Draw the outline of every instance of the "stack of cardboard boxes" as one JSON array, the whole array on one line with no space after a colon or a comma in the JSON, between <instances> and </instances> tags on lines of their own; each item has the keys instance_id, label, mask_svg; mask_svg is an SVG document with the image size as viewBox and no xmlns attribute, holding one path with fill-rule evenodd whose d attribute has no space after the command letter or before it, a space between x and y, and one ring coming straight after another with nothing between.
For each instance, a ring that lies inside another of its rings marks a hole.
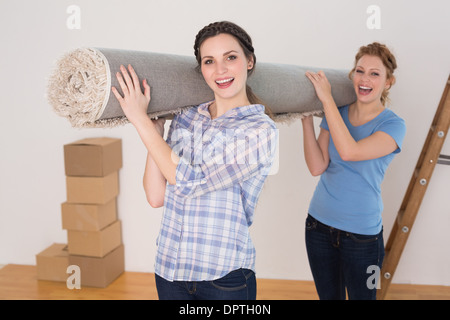
<instances>
[{"instance_id":1,"label":"stack of cardboard boxes","mask_svg":"<svg viewBox=\"0 0 450 320\"><path fill-rule=\"evenodd\" d=\"M108 138L88 138L65 145L64 149L67 201L61 204L62 227L67 230L67 246L63 244L54 244L37 255L38 278L45 280L65 281L69 275L65 272L68 265L75 265L80 268L81 278L81 286L105 287L124 271L124 249L121 236L121 223L117 216L116 199L119 193L118 171L122 166L122 148L120 139Z\"/></svg>"}]
</instances>

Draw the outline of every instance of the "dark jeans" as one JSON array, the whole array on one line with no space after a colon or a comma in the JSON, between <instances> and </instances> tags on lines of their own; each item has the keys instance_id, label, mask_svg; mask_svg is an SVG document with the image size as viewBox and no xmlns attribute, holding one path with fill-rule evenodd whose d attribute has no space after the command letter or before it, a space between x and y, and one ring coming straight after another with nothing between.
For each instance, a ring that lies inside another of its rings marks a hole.
<instances>
[{"instance_id":1,"label":"dark jeans","mask_svg":"<svg viewBox=\"0 0 450 320\"><path fill-rule=\"evenodd\" d=\"M383 231L376 235L362 235L344 231L325 225L308 215L306 222L305 237L309 263L320 300L340 300L346 298L346 288L349 299L376 300L375 271L378 267L377 281L378 280L384 256L384 252Z\"/></svg>"},{"instance_id":2,"label":"dark jeans","mask_svg":"<svg viewBox=\"0 0 450 320\"><path fill-rule=\"evenodd\" d=\"M246 269L238 269L229 273L222 278L211 281L168 281L156 274L155 277L158 294L160 300L256 300L256 279L255 274L252 270Z\"/></svg>"}]
</instances>

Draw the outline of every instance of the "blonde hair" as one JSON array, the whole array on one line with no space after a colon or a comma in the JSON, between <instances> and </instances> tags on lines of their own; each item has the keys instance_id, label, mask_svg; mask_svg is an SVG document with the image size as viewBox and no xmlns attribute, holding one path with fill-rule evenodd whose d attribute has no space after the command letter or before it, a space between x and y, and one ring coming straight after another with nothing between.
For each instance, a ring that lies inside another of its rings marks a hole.
<instances>
[{"instance_id":1,"label":"blonde hair","mask_svg":"<svg viewBox=\"0 0 450 320\"><path fill-rule=\"evenodd\" d=\"M354 67L349 74L349 78L352 79L358 62L364 55L367 55L379 57L386 69L387 80L390 80L390 86L383 90L381 97L381 102L383 105L390 102L389 97L388 99L389 90L395 82L394 70L397 68L397 63L395 57L386 45L376 42L374 42L368 45L360 47L358 52L355 57Z\"/></svg>"}]
</instances>

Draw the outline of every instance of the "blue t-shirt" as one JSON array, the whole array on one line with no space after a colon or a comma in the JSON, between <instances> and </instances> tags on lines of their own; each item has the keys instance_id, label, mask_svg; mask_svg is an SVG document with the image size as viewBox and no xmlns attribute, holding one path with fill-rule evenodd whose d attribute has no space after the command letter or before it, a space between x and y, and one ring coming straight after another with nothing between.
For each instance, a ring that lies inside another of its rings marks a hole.
<instances>
[{"instance_id":1,"label":"blue t-shirt","mask_svg":"<svg viewBox=\"0 0 450 320\"><path fill-rule=\"evenodd\" d=\"M377 131L382 131L390 135L396 141L398 148L392 153L376 159L360 161L343 161L336 149L333 140L330 134L329 150L330 162L328 168L322 174L313 196L308 212L317 220L332 227L354 233L368 235L378 234L382 228L382 218L383 204L381 196L381 183L384 177L386 169L396 154L400 152L402 143L406 132L406 128L404 120L388 109L383 110L379 115L370 121L360 126L353 126L348 119L348 106L339 108L342 117L353 138L358 141L369 136ZM325 116L320 126L329 131L328 125Z\"/></svg>"}]
</instances>

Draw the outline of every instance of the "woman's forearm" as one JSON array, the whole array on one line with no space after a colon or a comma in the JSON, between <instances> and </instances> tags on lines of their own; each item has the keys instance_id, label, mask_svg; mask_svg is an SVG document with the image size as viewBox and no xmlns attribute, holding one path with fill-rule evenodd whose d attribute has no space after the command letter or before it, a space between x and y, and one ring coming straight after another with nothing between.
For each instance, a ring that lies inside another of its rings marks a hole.
<instances>
[{"instance_id":1,"label":"woman's forearm","mask_svg":"<svg viewBox=\"0 0 450 320\"><path fill-rule=\"evenodd\" d=\"M332 96L331 90L331 86L323 71L319 71L318 73L310 72L306 72L306 75L310 80L314 86L317 95L323 106L329 129L331 135L336 148L339 154L343 160L348 160L353 159L353 156L358 145L351 135L343 120Z\"/></svg>"},{"instance_id":2,"label":"woman's forearm","mask_svg":"<svg viewBox=\"0 0 450 320\"><path fill-rule=\"evenodd\" d=\"M144 117L137 122L134 123L134 124L146 148L162 174L168 182L170 184L175 184L176 170L179 161L179 157L173 153L170 147L158 132L155 126L148 117Z\"/></svg>"},{"instance_id":3,"label":"woman's forearm","mask_svg":"<svg viewBox=\"0 0 450 320\"><path fill-rule=\"evenodd\" d=\"M155 208L160 207L164 205L164 201L166 184L166 180L156 163L148 152L145 168L143 180L143 184L147 200L151 206Z\"/></svg>"},{"instance_id":4,"label":"woman's forearm","mask_svg":"<svg viewBox=\"0 0 450 320\"><path fill-rule=\"evenodd\" d=\"M323 152L318 140L316 138L314 127L313 119L312 116L302 119L303 133L303 139L304 153L305 161L311 174L314 176L316 176L321 174L327 169L329 160L327 154ZM324 142L324 147L326 147L325 144Z\"/></svg>"},{"instance_id":5,"label":"woman's forearm","mask_svg":"<svg viewBox=\"0 0 450 320\"><path fill-rule=\"evenodd\" d=\"M341 158L345 161L351 160L353 159L357 149L357 143L351 135L341 116L339 111L333 99L331 98L322 102L330 133L333 138L334 144Z\"/></svg>"}]
</instances>

